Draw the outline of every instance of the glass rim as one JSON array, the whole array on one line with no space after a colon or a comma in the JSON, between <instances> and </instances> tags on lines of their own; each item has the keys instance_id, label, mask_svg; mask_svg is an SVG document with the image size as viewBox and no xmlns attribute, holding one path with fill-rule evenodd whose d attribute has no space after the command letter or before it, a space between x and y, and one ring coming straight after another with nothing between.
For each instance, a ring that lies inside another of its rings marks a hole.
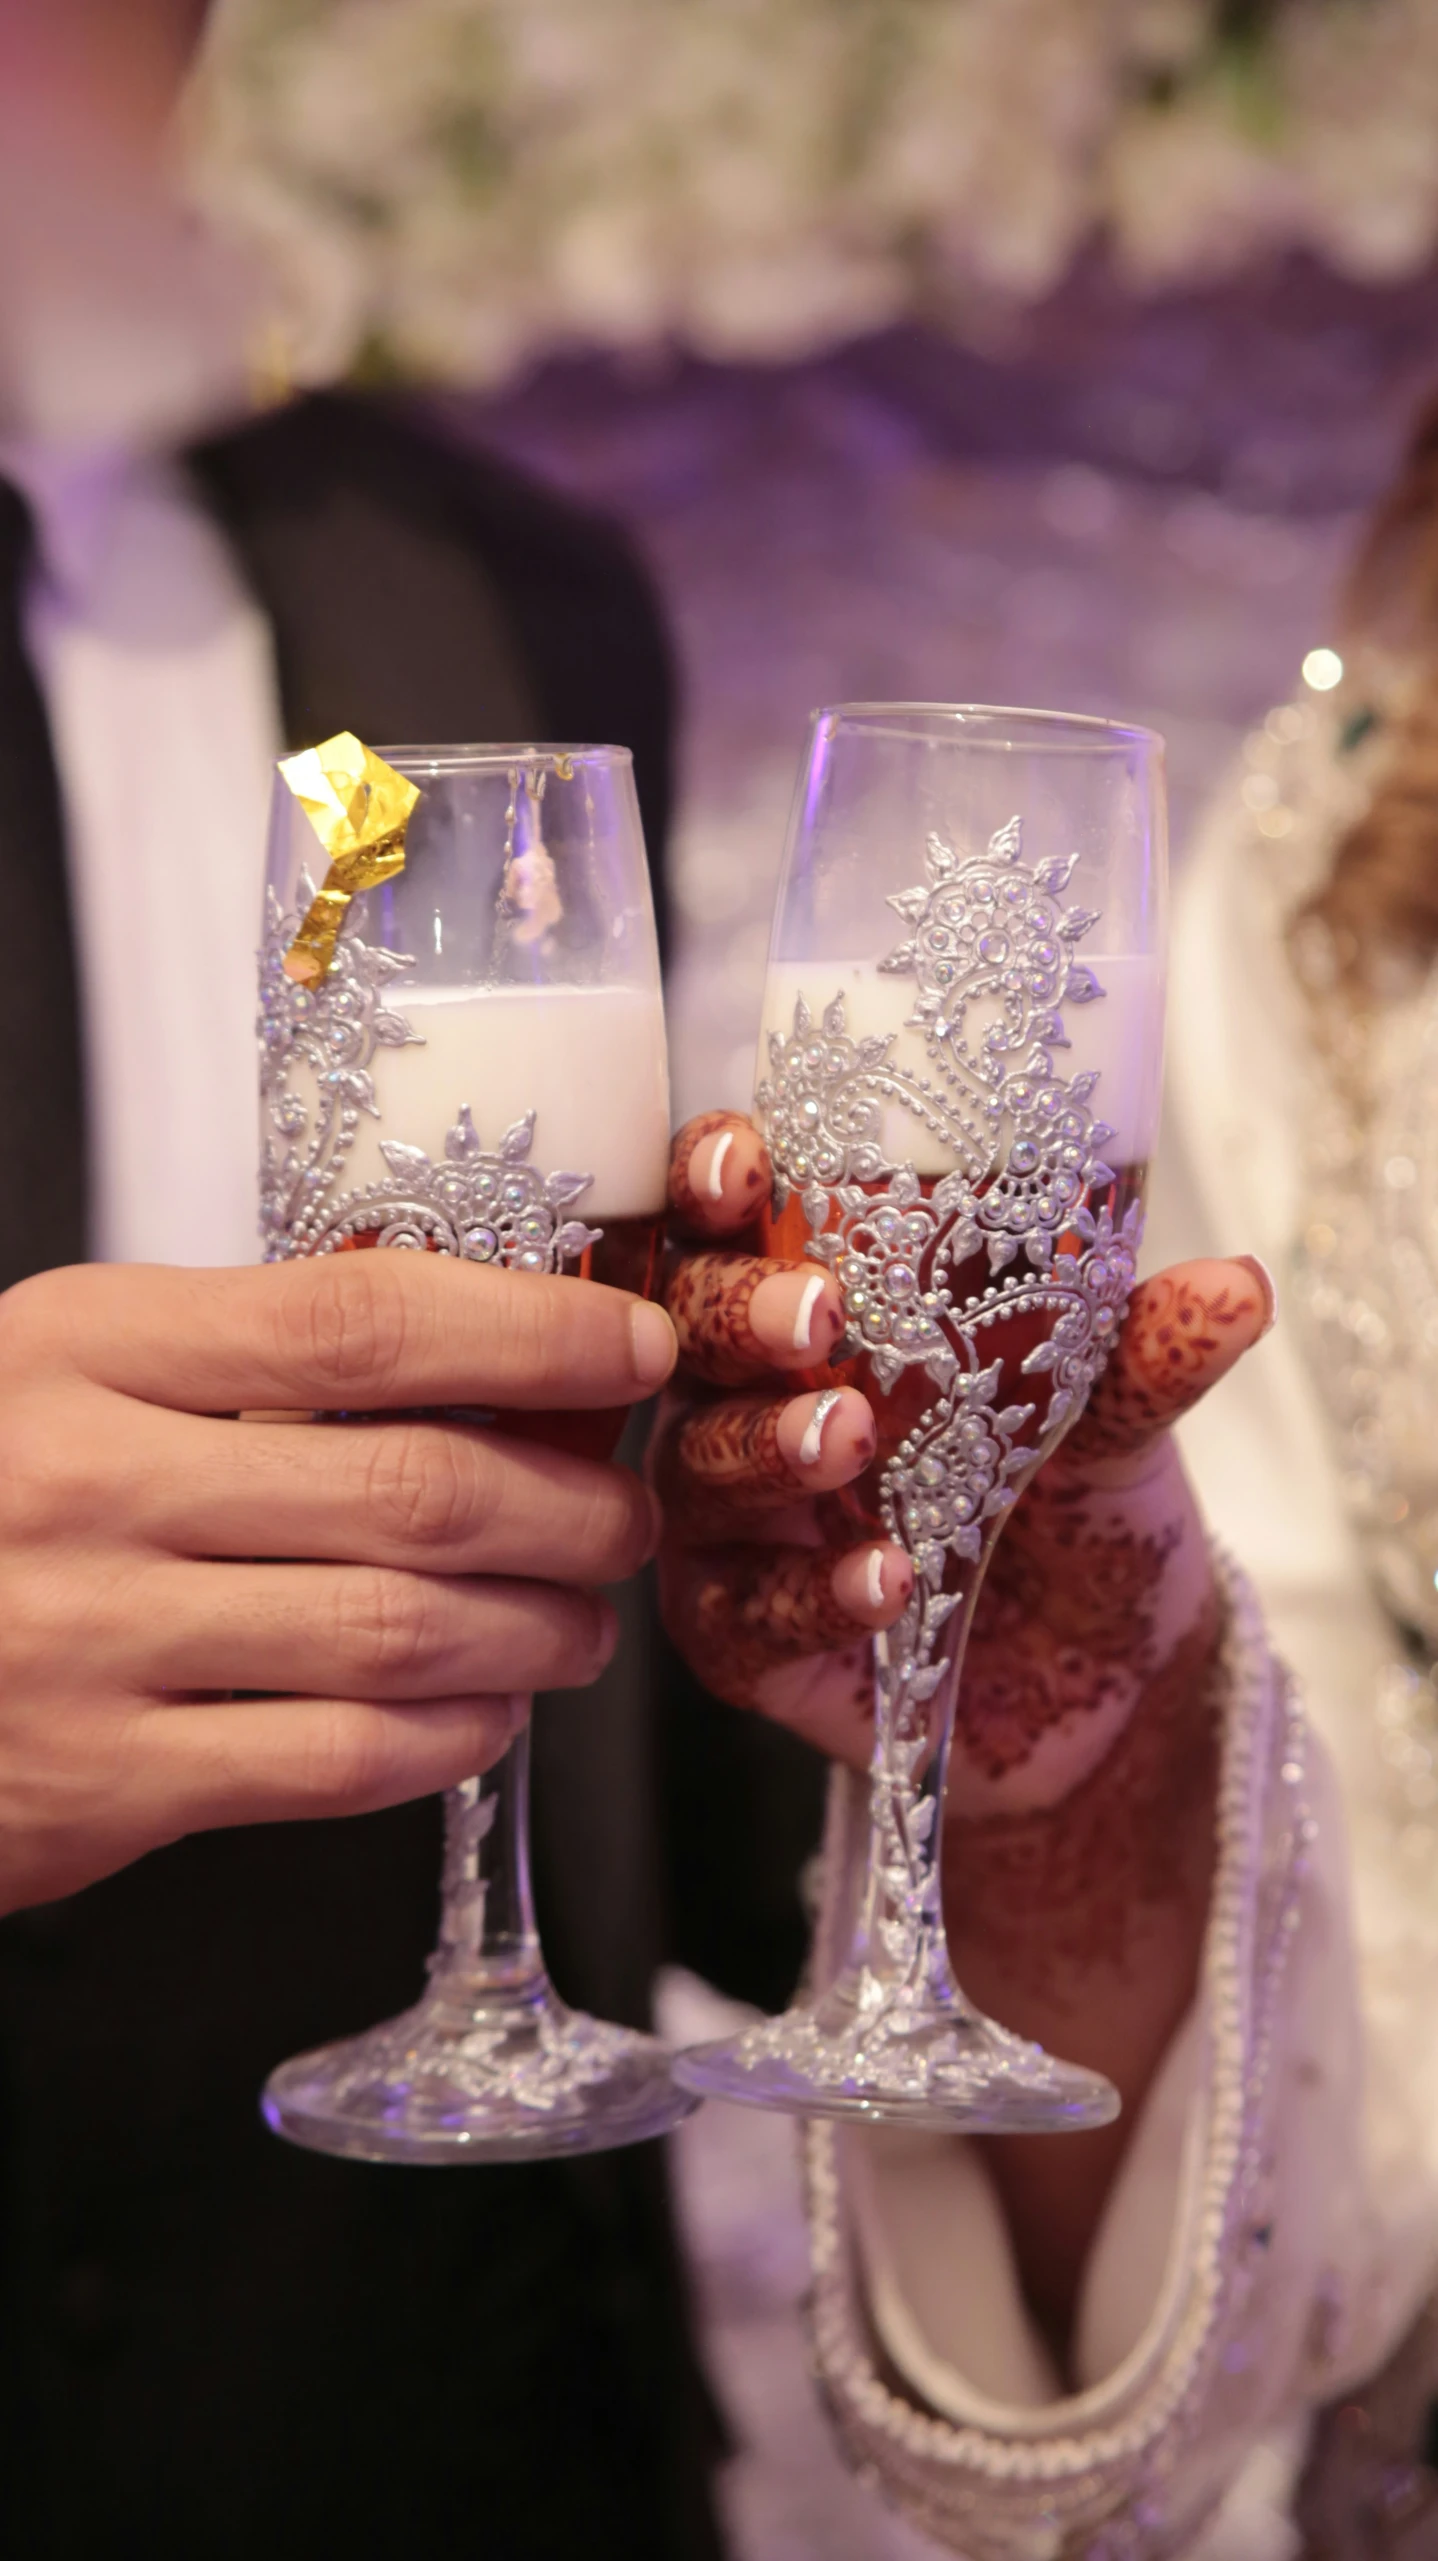
<instances>
[{"instance_id":1,"label":"glass rim","mask_svg":"<svg viewBox=\"0 0 1438 2561\"><path fill-rule=\"evenodd\" d=\"M632 751L626 746L607 744L530 741L526 742L442 742L431 744L408 742L378 745L373 752L402 771L407 766L422 765L431 772L509 770L519 767L553 766L557 759L576 766L619 768L632 766Z\"/></svg>"},{"instance_id":2,"label":"glass rim","mask_svg":"<svg viewBox=\"0 0 1438 2561\"><path fill-rule=\"evenodd\" d=\"M1119 722L1099 715L1031 707L925 701L868 701L842 702L822 707L811 713L811 730L817 734L827 725L898 737L941 737L948 732L974 746L1010 751L1049 746L1103 752L1124 745L1162 754L1166 745L1161 732L1140 724ZM1034 738L983 736L983 725L1022 723L1040 733Z\"/></svg>"}]
</instances>

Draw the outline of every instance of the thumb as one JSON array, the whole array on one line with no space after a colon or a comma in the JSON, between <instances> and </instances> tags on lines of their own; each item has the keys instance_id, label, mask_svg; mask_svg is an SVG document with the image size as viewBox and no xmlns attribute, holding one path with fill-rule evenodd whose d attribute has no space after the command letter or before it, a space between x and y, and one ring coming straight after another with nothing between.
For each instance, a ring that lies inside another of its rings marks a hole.
<instances>
[{"instance_id":1,"label":"thumb","mask_svg":"<svg viewBox=\"0 0 1438 2561\"><path fill-rule=\"evenodd\" d=\"M1269 1331L1277 1315L1277 1293L1270 1274L1257 1256L1179 1264L1140 1283L1134 1290L1121 1336L1085 1411L1056 1454L1063 1468L1089 1474L1096 1462L1107 1475L1110 1461L1124 1474Z\"/></svg>"}]
</instances>

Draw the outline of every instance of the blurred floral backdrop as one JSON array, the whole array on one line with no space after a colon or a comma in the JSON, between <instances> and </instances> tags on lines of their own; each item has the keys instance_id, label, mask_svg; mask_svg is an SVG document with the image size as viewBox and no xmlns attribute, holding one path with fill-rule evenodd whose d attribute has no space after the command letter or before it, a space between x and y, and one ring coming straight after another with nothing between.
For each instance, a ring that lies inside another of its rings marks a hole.
<instances>
[{"instance_id":1,"label":"blurred floral backdrop","mask_svg":"<svg viewBox=\"0 0 1438 2561\"><path fill-rule=\"evenodd\" d=\"M274 277L287 369L416 386L460 437L476 436L625 517L649 552L675 625L689 697L670 1009L678 1102L745 1101L769 905L805 712L818 701L878 695L1041 703L1149 720L1169 737L1176 840L1309 647L1332 638L1331 595L1361 510L1377 492L1438 347L1438 0L216 0L187 128L192 189L224 231L257 244Z\"/></svg>"},{"instance_id":2,"label":"blurred floral backdrop","mask_svg":"<svg viewBox=\"0 0 1438 2561\"><path fill-rule=\"evenodd\" d=\"M222 0L193 124L197 185L228 225L263 242L283 279L293 357L307 375L364 362L491 384L556 348L680 346L719 358L801 356L907 316L971 335L991 324L994 307L1049 295L1086 244L1103 241L1122 277L1143 289L1211 281L1276 248L1307 248L1350 277L1386 281L1417 271L1438 241L1438 5L1432 0Z\"/></svg>"},{"instance_id":3,"label":"blurred floral backdrop","mask_svg":"<svg viewBox=\"0 0 1438 2561\"><path fill-rule=\"evenodd\" d=\"M551 364L497 396L448 395L439 412L456 435L478 437L629 521L650 555L674 624L686 686L685 787L671 873L678 931L669 1008L676 1101L685 1110L748 1100L772 895L806 714L824 700L905 698L1038 704L1148 722L1167 737L1175 854L1181 860L1200 808L1250 742L1262 760L1264 714L1296 687L1304 654L1339 639L1335 595L1364 511L1384 485L1416 401L1438 375L1438 276L1362 290L1301 259L1222 287L1134 301L1106 273L1078 272L1001 343L977 351L908 325L799 363L719 366L688 360L643 378L598 358Z\"/></svg>"}]
</instances>

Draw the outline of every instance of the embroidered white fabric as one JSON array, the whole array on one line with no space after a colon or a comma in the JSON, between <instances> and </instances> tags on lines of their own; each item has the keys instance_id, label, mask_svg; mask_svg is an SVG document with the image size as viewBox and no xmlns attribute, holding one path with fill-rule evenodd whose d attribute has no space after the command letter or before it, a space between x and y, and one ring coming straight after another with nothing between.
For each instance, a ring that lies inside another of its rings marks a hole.
<instances>
[{"instance_id":1,"label":"embroidered white fabric","mask_svg":"<svg viewBox=\"0 0 1438 2561\"><path fill-rule=\"evenodd\" d=\"M1270 1652L1255 1599L1235 1567L1218 1557L1229 1610L1217 1872L1198 2012L1177 2041L1132 2147L1091 2264L1079 2326L1082 2390L1061 2395L1020 2309L1001 2227L973 2145L931 2146L917 2185L929 2214L915 2213L908 2163L888 2137L813 2126L805 2137L815 2264L813 2331L820 2378L850 2452L936 2537L977 2561L1139 2561L1183 2550L1222 2497L1243 2453L1283 2411L1299 2372L1330 2385L1341 2353L1328 2241L1344 2177L1352 2006L1330 1775L1310 1761L1297 1697ZM836 1780L819 1963L826 1974L843 1939L854 1864L858 1786Z\"/></svg>"}]
</instances>

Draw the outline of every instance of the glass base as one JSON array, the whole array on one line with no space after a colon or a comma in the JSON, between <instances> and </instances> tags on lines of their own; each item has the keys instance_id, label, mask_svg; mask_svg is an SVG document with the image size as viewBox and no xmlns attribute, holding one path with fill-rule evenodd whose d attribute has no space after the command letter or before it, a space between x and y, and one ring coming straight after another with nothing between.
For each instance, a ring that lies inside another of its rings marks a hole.
<instances>
[{"instance_id":1,"label":"glass base","mask_svg":"<svg viewBox=\"0 0 1438 2561\"><path fill-rule=\"evenodd\" d=\"M1107 2124L1120 2113L1119 2094L1103 2076L1059 2060L957 2001L936 2008L929 1997L920 2005L865 1974L842 1977L816 2009L797 2008L726 2039L687 2049L673 2059L674 2078L697 2097L718 2098L800 2115L980 2134L1078 2131Z\"/></svg>"},{"instance_id":2,"label":"glass base","mask_svg":"<svg viewBox=\"0 0 1438 2561\"><path fill-rule=\"evenodd\" d=\"M567 2010L544 1978L517 1993L448 1977L435 1982L417 2006L366 2034L292 2058L270 2075L261 2106L272 2131L305 2148L358 2160L442 2166L529 2161L597 2152L660 2136L692 2112L698 2101L673 2081L671 2054L657 2039Z\"/></svg>"}]
</instances>

